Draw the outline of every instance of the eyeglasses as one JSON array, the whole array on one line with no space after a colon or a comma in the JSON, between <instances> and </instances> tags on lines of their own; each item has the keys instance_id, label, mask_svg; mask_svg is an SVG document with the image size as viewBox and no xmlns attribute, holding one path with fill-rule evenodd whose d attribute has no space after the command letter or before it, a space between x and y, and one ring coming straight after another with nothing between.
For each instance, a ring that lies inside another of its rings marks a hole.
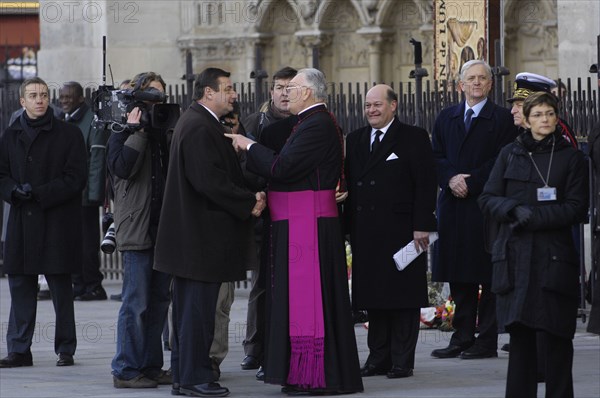
<instances>
[{"instance_id":1,"label":"eyeglasses","mask_svg":"<svg viewBox=\"0 0 600 398\"><path fill-rule=\"evenodd\" d=\"M538 119L543 117L550 118L548 119L556 117L556 113L553 111L547 111L549 112L542 113L538 112L531 114L530 114L529 118Z\"/></svg>"},{"instance_id":2,"label":"eyeglasses","mask_svg":"<svg viewBox=\"0 0 600 398\"><path fill-rule=\"evenodd\" d=\"M288 94L293 91L295 91L299 89L306 88L312 89L312 86L296 85L287 85L284 90L286 94Z\"/></svg>"}]
</instances>

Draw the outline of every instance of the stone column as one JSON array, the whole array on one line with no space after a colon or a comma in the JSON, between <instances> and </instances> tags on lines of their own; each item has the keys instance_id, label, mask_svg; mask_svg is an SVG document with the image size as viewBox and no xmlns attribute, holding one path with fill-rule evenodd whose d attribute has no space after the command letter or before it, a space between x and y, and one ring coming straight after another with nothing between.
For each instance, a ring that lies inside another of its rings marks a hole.
<instances>
[{"instance_id":1,"label":"stone column","mask_svg":"<svg viewBox=\"0 0 600 398\"><path fill-rule=\"evenodd\" d=\"M360 29L356 32L364 38L368 45L369 71L369 84L374 83L380 83L382 80L382 43L387 39L387 35L378 27L369 27Z\"/></svg>"},{"instance_id":2,"label":"stone column","mask_svg":"<svg viewBox=\"0 0 600 398\"><path fill-rule=\"evenodd\" d=\"M257 107L265 100L269 97L268 90L265 93L265 82L270 81L271 76L268 75L265 64L265 49L268 42L268 37L265 35L257 34L247 39L246 44L247 51L246 56L246 64L247 70L252 71L245 76L245 77L255 84L256 103ZM261 75L265 72L265 76Z\"/></svg>"},{"instance_id":3,"label":"stone column","mask_svg":"<svg viewBox=\"0 0 600 398\"><path fill-rule=\"evenodd\" d=\"M300 31L295 34L297 38L301 44L307 50L305 51L306 57L306 65L313 67L320 68L318 56L320 49L330 44L332 39L330 35L325 34L319 31L314 31L308 32L304 31Z\"/></svg>"}]
</instances>

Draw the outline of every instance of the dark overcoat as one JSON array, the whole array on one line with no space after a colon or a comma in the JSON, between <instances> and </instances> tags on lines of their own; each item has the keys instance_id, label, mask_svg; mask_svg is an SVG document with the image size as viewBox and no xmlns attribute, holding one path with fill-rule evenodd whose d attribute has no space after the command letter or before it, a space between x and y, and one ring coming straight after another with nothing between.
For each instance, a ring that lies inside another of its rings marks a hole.
<instances>
[{"instance_id":1,"label":"dark overcoat","mask_svg":"<svg viewBox=\"0 0 600 398\"><path fill-rule=\"evenodd\" d=\"M8 274L58 274L79 272L81 267L82 228L81 213L81 193L86 184L86 150L81 131L76 127L52 117L49 124L42 128L33 141L23 129L19 118L6 130L0 139L0 191L3 200L11 204L6 237L3 270ZM31 183L34 200L20 203L13 200L11 194L15 184Z\"/></svg>"},{"instance_id":2,"label":"dark overcoat","mask_svg":"<svg viewBox=\"0 0 600 398\"><path fill-rule=\"evenodd\" d=\"M87 104L83 103L77 112L67 122L74 124L80 129L83 136L87 151L87 183L82 195L82 202L83 206L101 206L104 202L105 198L106 176L106 148L107 142L110 136L110 129L96 126L94 122L94 114L91 108Z\"/></svg>"},{"instance_id":3,"label":"dark overcoat","mask_svg":"<svg viewBox=\"0 0 600 398\"><path fill-rule=\"evenodd\" d=\"M591 215L592 237L591 247L592 253L592 272L589 284L591 285L593 294L592 299L592 303L587 331L593 333L600 334L600 121L594 127L588 137L589 155L592 167L592 173L591 196L592 200L591 207Z\"/></svg>"},{"instance_id":4,"label":"dark overcoat","mask_svg":"<svg viewBox=\"0 0 600 398\"><path fill-rule=\"evenodd\" d=\"M376 151L371 156L370 149L371 126L367 126L348 134L347 141L346 174L349 197L344 205L344 209L351 238L352 256L352 284L353 306L359 309L383 309L416 308L428 306L427 291L427 254L421 255L402 271L398 271L393 259L393 254L413 240L413 231L435 231L437 227L434 213L437 194L435 168L429 136L425 130L404 124L395 118Z\"/></svg>"},{"instance_id":5,"label":"dark overcoat","mask_svg":"<svg viewBox=\"0 0 600 398\"><path fill-rule=\"evenodd\" d=\"M496 295L496 314L500 331L517 323L566 338L573 338L575 332L578 303L578 285L579 275L578 258L571 232L573 225L584 220L588 209L588 167L582 152L575 149L557 132L532 149L524 147L521 139L526 132L513 143L502 150L479 199L483 212L502 225L493 246L492 253L493 269L492 290ZM557 199L550 201L537 201L537 192L544 184L527 152L532 151L533 160L545 179L551 162L548 184L557 190ZM522 228L514 228L509 225L513 220L509 213L517 204L529 207L533 212L530 221ZM553 156L551 141L554 137L556 143Z\"/></svg>"},{"instance_id":6,"label":"dark overcoat","mask_svg":"<svg viewBox=\"0 0 600 398\"><path fill-rule=\"evenodd\" d=\"M436 281L466 283L490 283L492 270L490 255L485 249L484 236L484 220L476 200L481 192L501 148L514 140L518 133L509 110L494 104L488 100L477 117L473 119L469 132L465 132L464 117L465 103L444 109L437 117L432 134L432 144L436 166L438 182L441 189L438 199L437 211L439 239L434 245L433 254L432 279ZM469 195L465 198L458 198L453 195L449 187L449 179L458 174L471 174L466 180Z\"/></svg>"},{"instance_id":7,"label":"dark overcoat","mask_svg":"<svg viewBox=\"0 0 600 398\"><path fill-rule=\"evenodd\" d=\"M256 258L253 243L253 220L250 214L256 203L255 194L247 188L240 164L230 139L224 136L224 127L201 104L193 103L180 118L175 128L170 149L170 160L155 250L155 269L178 277L207 282L225 282L245 279L247 265Z\"/></svg>"}]
</instances>

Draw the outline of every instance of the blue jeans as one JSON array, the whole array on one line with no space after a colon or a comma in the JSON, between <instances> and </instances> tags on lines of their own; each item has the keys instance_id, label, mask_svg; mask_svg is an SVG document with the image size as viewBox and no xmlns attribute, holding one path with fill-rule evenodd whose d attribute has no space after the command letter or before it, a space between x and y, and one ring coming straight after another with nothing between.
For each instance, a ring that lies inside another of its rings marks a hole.
<instances>
[{"instance_id":1,"label":"blue jeans","mask_svg":"<svg viewBox=\"0 0 600 398\"><path fill-rule=\"evenodd\" d=\"M161 335L165 322L170 301L169 292L171 276L167 274L153 270L153 249L139 251L123 251L124 272L122 292L122 303L118 317L116 354L112 362L113 375L124 380L129 380L141 374L152 376L156 375L163 367L163 356Z\"/></svg>"}]
</instances>

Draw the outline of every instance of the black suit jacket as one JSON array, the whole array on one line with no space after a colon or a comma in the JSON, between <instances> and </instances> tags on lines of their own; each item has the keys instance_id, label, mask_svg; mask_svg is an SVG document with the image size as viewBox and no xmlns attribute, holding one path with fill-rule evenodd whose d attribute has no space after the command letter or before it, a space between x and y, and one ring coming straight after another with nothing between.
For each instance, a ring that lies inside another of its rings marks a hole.
<instances>
[{"instance_id":1,"label":"black suit jacket","mask_svg":"<svg viewBox=\"0 0 600 398\"><path fill-rule=\"evenodd\" d=\"M392 258L393 254L413 239L413 231L436 231L436 220L434 215L437 191L434 160L428 134L424 129L404 124L395 118L375 152L370 154L370 136L372 128L368 126L350 133L347 138L346 176L349 195L345 208L351 239L353 258L353 304L360 309L376 309L414 308L427 306L426 256L422 255L404 270L398 271Z\"/></svg>"}]
</instances>

